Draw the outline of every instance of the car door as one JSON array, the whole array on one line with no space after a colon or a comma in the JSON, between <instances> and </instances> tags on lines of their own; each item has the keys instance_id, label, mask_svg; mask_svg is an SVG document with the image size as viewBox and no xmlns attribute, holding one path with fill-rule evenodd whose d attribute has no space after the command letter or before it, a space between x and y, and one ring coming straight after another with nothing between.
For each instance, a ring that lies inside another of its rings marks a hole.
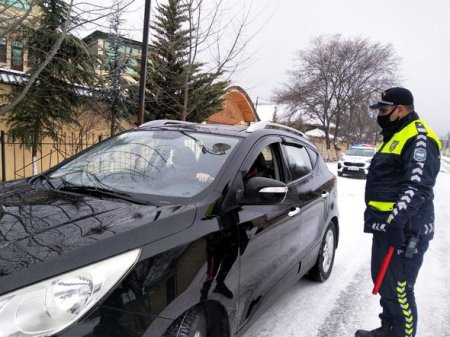
<instances>
[{"instance_id":1,"label":"car door","mask_svg":"<svg viewBox=\"0 0 450 337\"><path fill-rule=\"evenodd\" d=\"M288 186L296 191L301 223L301 235L299 235L300 259L304 259L321 241L324 222L326 204L326 200L328 193L323 190L320 183L321 179L317 176L319 173L314 166L315 162L312 161L306 145L302 145L298 142L286 142L282 144L283 153L289 170L288 180Z\"/></svg>"},{"instance_id":2,"label":"car door","mask_svg":"<svg viewBox=\"0 0 450 337\"><path fill-rule=\"evenodd\" d=\"M278 281L293 267L298 271L298 248L297 244L300 240L300 221L295 210L298 203L295 190L291 189L282 203L270 205L243 205L239 210L240 265L240 281L238 319L241 328L265 301L267 295ZM242 166L241 171L244 176L251 171L252 165L261 153L265 156L270 177L281 181L286 181L286 172L281 160L280 138L268 137L254 146Z\"/></svg>"}]
</instances>

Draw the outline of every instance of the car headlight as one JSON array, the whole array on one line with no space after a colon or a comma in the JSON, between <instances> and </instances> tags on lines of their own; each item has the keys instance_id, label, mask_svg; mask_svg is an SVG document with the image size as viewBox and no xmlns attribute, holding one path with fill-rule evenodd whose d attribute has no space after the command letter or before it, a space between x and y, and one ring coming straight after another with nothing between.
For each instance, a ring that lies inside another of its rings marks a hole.
<instances>
[{"instance_id":1,"label":"car headlight","mask_svg":"<svg viewBox=\"0 0 450 337\"><path fill-rule=\"evenodd\" d=\"M112 289L137 261L141 250L136 249L55 277L4 295L0 297L0 336L28 337L47 336L57 333L70 325L80 318L91 308L102 299L105 294Z\"/></svg>"}]
</instances>

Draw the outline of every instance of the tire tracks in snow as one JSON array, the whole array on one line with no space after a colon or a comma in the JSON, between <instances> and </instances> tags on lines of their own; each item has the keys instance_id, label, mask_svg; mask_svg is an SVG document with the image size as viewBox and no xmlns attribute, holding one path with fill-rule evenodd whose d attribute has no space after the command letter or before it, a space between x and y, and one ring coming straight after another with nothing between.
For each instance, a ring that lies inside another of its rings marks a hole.
<instances>
[{"instance_id":1,"label":"tire tracks in snow","mask_svg":"<svg viewBox=\"0 0 450 337\"><path fill-rule=\"evenodd\" d=\"M375 307L370 305L370 289L372 282L367 267L363 267L355 274L351 282L347 285L345 289L341 291L332 308L329 312L323 323L319 328L316 337L335 337L354 336L355 330L367 326L368 323L365 317L372 312L376 318L378 314L374 311ZM376 305L379 301L373 301ZM360 317L362 313L364 317Z\"/></svg>"}]
</instances>

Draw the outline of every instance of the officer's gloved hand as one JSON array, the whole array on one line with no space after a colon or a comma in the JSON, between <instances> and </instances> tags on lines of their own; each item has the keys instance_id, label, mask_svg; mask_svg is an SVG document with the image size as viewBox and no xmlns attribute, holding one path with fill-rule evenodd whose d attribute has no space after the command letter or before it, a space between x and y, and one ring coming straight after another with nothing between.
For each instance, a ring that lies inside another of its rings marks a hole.
<instances>
[{"instance_id":1,"label":"officer's gloved hand","mask_svg":"<svg viewBox=\"0 0 450 337\"><path fill-rule=\"evenodd\" d=\"M406 237L405 235L402 227L394 224L387 224L386 227L386 236L387 244L397 249L397 248L401 248L406 242Z\"/></svg>"}]
</instances>

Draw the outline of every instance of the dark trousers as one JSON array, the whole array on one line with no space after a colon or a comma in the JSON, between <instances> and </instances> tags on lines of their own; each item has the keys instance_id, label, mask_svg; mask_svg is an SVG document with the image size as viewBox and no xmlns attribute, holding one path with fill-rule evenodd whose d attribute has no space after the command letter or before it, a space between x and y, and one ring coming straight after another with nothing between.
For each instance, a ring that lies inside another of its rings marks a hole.
<instances>
[{"instance_id":1,"label":"dark trousers","mask_svg":"<svg viewBox=\"0 0 450 337\"><path fill-rule=\"evenodd\" d=\"M404 257L404 251L401 249L395 251L379 291L381 298L380 303L383 309L380 318L393 326L391 337L412 337L416 336L418 317L414 291L414 287L423 259L424 254L428 248L429 244L429 240L420 240L414 255L410 258ZM373 235L371 270L372 276L374 283L378 274L384 257L388 251L388 247L386 242L385 233L377 233Z\"/></svg>"}]
</instances>

